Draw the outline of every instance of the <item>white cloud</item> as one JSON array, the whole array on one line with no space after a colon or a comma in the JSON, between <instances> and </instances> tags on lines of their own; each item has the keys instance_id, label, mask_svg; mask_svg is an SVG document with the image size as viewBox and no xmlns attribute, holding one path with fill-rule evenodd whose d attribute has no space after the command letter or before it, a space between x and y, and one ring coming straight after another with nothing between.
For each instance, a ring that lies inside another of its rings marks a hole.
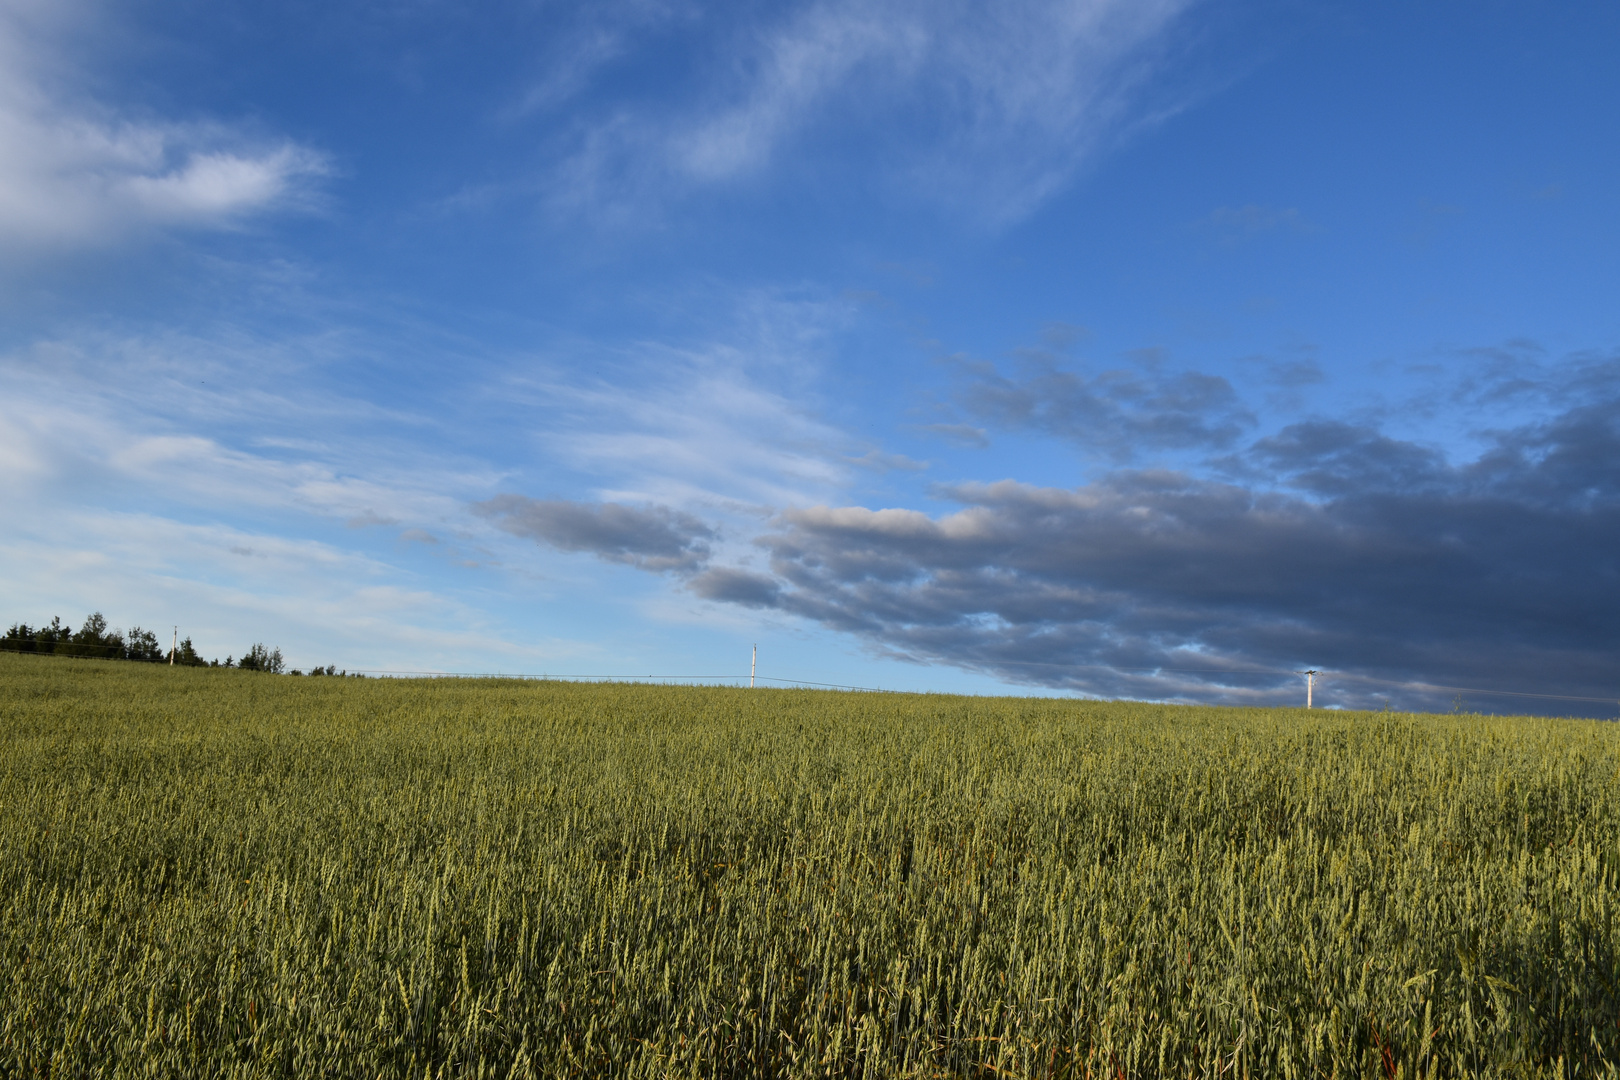
<instances>
[{"instance_id":1,"label":"white cloud","mask_svg":"<svg viewBox=\"0 0 1620 1080\"><path fill-rule=\"evenodd\" d=\"M135 175L126 179L123 186L134 202L160 221L221 221L248 210L270 206L287 197L296 179L323 172L320 156L298 147L285 145L251 158L224 152L192 153L182 166L157 175Z\"/></svg>"},{"instance_id":2,"label":"white cloud","mask_svg":"<svg viewBox=\"0 0 1620 1080\"><path fill-rule=\"evenodd\" d=\"M26 5L13 5L0 13L0 235L14 250L102 244L147 227L229 227L254 213L308 202L313 181L328 171L322 155L287 141L254 139L219 123L175 121L128 114L86 96L67 53L62 19L48 20Z\"/></svg>"}]
</instances>

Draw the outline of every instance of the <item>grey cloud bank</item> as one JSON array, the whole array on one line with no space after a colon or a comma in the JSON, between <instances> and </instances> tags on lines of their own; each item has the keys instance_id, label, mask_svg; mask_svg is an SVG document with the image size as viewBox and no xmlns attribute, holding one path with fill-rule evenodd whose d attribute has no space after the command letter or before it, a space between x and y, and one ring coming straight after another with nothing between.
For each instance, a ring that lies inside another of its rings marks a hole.
<instances>
[{"instance_id":1,"label":"grey cloud bank","mask_svg":"<svg viewBox=\"0 0 1620 1080\"><path fill-rule=\"evenodd\" d=\"M648 571L683 571L697 569L709 556L708 542L716 533L691 515L660 506L636 508L614 503L591 504L562 500L538 500L510 493L473 505L473 510L505 531L564 551L589 553L608 561L631 565Z\"/></svg>"},{"instance_id":2,"label":"grey cloud bank","mask_svg":"<svg viewBox=\"0 0 1620 1080\"><path fill-rule=\"evenodd\" d=\"M537 500L507 493L474 508L509 534L652 572L674 572L689 593L707 601L794 616L859 638L880 655L980 672L1014 683L1106 695L1245 703L1294 702L1299 694L1291 672L1310 665L1334 672L1324 699L1339 705L1446 708L1454 696L1435 685L1611 699L1620 688L1620 358L1588 358L1551 369L1493 363L1452 389L1453 396L1529 401L1518 424L1473 434L1480 450L1462 461L1369 424L1317 417L1256 437L1254 416L1224 378L1165 371L1149 356L1133 368L1088 376L1061 371L1052 357L1034 355L1033 368L1018 380L985 365L964 366L974 414L997 428L1063 436L1115 467L1072 489L1007 480L937 485L934 495L958 508L940 515L907 508L814 505L782 510L752 543L768 557L766 567L736 566L710 547L718 532L694 515L666 507ZM1121 467L1116 463L1165 453L1190 463L1178 469ZM1544 705L1543 710L1614 714L1615 705ZM1525 708L1527 701L1475 698L1474 707Z\"/></svg>"},{"instance_id":3,"label":"grey cloud bank","mask_svg":"<svg viewBox=\"0 0 1620 1080\"><path fill-rule=\"evenodd\" d=\"M715 567L691 580L690 589L710 600L788 612L861 637L886 654L989 672L1015 682L1104 694L1234 701L1292 700L1297 694L1288 670L1313 665L1341 672L1329 701L1375 707L1388 695L1411 707L1444 707L1452 695L1422 690L1425 683L1610 698L1620 690L1620 362L1585 367L1577 383L1603 392L1546 419L1495 433L1476 460L1454 466L1440 452L1361 426L1326 419L1294 424L1223 460L1235 482L1163 470L1120 470L1073 490L1011 482L946 486L936 493L963 508L937 518L914 510L818 507L786 511L757 542L770 556L770 574ZM1614 706L1544 704L1543 710L1614 712ZM1492 700L1493 707L1524 709L1528 703Z\"/></svg>"}]
</instances>

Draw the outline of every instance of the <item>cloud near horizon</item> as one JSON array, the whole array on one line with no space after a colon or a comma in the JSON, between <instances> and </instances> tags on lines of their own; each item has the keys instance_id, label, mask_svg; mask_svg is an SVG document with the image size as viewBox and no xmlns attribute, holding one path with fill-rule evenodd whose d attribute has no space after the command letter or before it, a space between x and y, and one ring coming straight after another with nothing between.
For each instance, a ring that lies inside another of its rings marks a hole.
<instances>
[{"instance_id":1,"label":"cloud near horizon","mask_svg":"<svg viewBox=\"0 0 1620 1080\"><path fill-rule=\"evenodd\" d=\"M692 577L688 588L707 600L787 613L854 635L885 655L985 672L1016 683L1119 696L1262 702L1296 697L1291 670L1314 665L1338 672L1337 702L1376 706L1393 685L1404 699L1441 707L1451 696L1421 689L1434 683L1506 691L1555 687L1572 696L1613 697L1620 608L1620 360L1608 360L1576 376L1605 392L1539 421L1492 433L1486 450L1472 461L1454 465L1440 452L1368 427L1324 419L1294 424L1241 450L1242 481L1220 480L1169 470L1117 470L1075 489L1040 487L1010 480L942 486L936 493L963 508L937 517L910 509L817 506L784 511L755 543L769 555L769 572L715 565Z\"/></svg>"}]
</instances>

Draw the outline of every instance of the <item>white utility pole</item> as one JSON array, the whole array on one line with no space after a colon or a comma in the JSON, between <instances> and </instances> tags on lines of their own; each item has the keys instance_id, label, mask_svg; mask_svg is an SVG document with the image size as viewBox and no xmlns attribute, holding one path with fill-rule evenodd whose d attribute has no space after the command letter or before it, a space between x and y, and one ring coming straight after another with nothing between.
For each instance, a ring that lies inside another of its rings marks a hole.
<instances>
[{"instance_id":1,"label":"white utility pole","mask_svg":"<svg viewBox=\"0 0 1620 1080\"><path fill-rule=\"evenodd\" d=\"M171 647L170 666L174 665L177 648L177 624L174 629Z\"/></svg>"},{"instance_id":2,"label":"white utility pole","mask_svg":"<svg viewBox=\"0 0 1620 1080\"><path fill-rule=\"evenodd\" d=\"M1312 702L1313 696L1314 678L1320 673L1313 669L1299 673L1305 676L1307 684L1307 710L1313 707Z\"/></svg>"},{"instance_id":3,"label":"white utility pole","mask_svg":"<svg viewBox=\"0 0 1620 1080\"><path fill-rule=\"evenodd\" d=\"M752 651L750 682L750 686L752 689L755 685L755 674L757 670L757 644L754 644Z\"/></svg>"}]
</instances>

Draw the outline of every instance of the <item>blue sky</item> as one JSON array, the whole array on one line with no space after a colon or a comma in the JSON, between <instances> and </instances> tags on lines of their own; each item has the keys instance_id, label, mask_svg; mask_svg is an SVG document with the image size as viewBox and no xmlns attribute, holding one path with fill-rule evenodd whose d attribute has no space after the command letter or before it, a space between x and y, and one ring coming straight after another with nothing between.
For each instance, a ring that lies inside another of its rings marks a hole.
<instances>
[{"instance_id":1,"label":"blue sky","mask_svg":"<svg viewBox=\"0 0 1620 1080\"><path fill-rule=\"evenodd\" d=\"M277 643L297 666L573 674L736 674L758 641L763 675L866 686L1278 703L1299 697L1295 668L1330 669L1322 698L1342 706L1451 707L1453 686L1598 698L1620 696L1620 427L1620 144L1617 10L1603 4L1250 2L813 3L135 3L5 0L0 28L0 618L178 625L209 656ZM1473 694L1468 707L1613 712L1609 705Z\"/></svg>"}]
</instances>

